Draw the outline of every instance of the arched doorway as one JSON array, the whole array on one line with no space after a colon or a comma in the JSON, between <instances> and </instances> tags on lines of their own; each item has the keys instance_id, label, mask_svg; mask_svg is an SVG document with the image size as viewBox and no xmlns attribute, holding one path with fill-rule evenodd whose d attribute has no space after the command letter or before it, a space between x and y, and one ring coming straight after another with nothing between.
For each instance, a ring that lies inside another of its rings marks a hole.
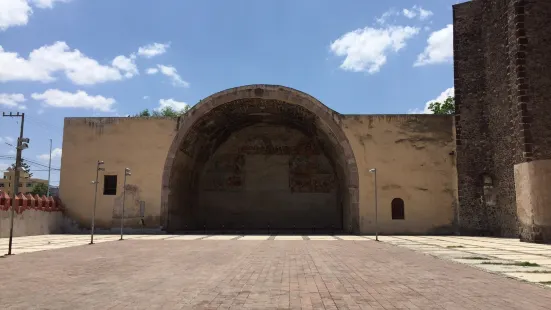
<instances>
[{"instance_id":1,"label":"arched doorway","mask_svg":"<svg viewBox=\"0 0 551 310\"><path fill-rule=\"evenodd\" d=\"M355 159L348 141L339 124L340 116L309 95L286 87L271 85L249 85L219 92L198 103L181 119L179 130L168 153L163 176L161 222L166 231L217 230L263 232L334 231L359 232L358 177Z\"/></svg>"}]
</instances>

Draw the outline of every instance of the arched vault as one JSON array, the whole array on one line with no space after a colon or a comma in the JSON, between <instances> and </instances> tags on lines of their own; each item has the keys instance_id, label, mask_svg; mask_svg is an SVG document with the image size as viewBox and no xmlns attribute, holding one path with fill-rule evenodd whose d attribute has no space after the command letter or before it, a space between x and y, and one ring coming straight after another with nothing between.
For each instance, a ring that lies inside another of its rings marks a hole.
<instances>
[{"instance_id":1,"label":"arched vault","mask_svg":"<svg viewBox=\"0 0 551 310\"><path fill-rule=\"evenodd\" d=\"M181 118L178 132L168 152L163 174L161 224L166 231L203 230L228 230L271 231L328 230L350 232L359 232L358 175L356 163L351 147L340 125L341 116L308 94L287 87L272 85L248 85L219 92L201 101Z\"/></svg>"}]
</instances>

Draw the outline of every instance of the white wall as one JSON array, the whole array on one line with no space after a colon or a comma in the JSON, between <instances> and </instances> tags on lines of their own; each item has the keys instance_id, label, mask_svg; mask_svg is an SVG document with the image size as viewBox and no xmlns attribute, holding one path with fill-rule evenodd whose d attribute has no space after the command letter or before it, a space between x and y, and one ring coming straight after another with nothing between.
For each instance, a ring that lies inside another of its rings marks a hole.
<instances>
[{"instance_id":1,"label":"white wall","mask_svg":"<svg viewBox=\"0 0 551 310\"><path fill-rule=\"evenodd\" d=\"M57 233L61 233L64 222L64 218L61 211L48 212L34 209L28 209L19 214L15 212L14 217L14 237L23 236L39 235ZM10 223L10 210L0 210L0 238L5 238L9 237Z\"/></svg>"}]
</instances>

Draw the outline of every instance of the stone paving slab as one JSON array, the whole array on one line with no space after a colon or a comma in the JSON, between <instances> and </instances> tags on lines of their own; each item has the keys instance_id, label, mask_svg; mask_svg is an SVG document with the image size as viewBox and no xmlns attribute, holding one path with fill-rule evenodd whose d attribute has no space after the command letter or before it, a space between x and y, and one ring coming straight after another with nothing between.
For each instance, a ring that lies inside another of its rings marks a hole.
<instances>
[{"instance_id":1,"label":"stone paving slab","mask_svg":"<svg viewBox=\"0 0 551 310\"><path fill-rule=\"evenodd\" d=\"M335 241L299 239L289 240L173 240L174 236L163 240L129 239L11 256L0 259L0 297L2 308L11 309L256 309L491 309L548 309L551 304L551 290L483 271L466 265L435 258L429 255L383 242L366 241L360 242L339 240Z\"/></svg>"},{"instance_id":2,"label":"stone paving slab","mask_svg":"<svg viewBox=\"0 0 551 310\"><path fill-rule=\"evenodd\" d=\"M181 236L174 236L170 238L166 238L165 240L170 240L174 241L183 240L198 240L207 237L207 235L183 235Z\"/></svg>"},{"instance_id":3,"label":"stone paving slab","mask_svg":"<svg viewBox=\"0 0 551 310\"><path fill-rule=\"evenodd\" d=\"M268 235L251 235L247 236L247 235L238 239L238 240L245 241L253 241L251 240L262 241L267 240L271 237Z\"/></svg>"},{"instance_id":4,"label":"stone paving slab","mask_svg":"<svg viewBox=\"0 0 551 310\"><path fill-rule=\"evenodd\" d=\"M241 237L240 235L216 235L214 236L210 236L203 239L205 240L230 240L235 239Z\"/></svg>"},{"instance_id":5,"label":"stone paving slab","mask_svg":"<svg viewBox=\"0 0 551 310\"><path fill-rule=\"evenodd\" d=\"M448 236L386 236L383 241L401 247L405 247L443 259L450 260L490 272L504 275L517 274L515 278L540 284L540 278L545 278L551 274L551 245L523 243L516 239L487 238ZM404 246L403 242L412 242L417 242L416 246L409 245ZM452 240L454 244L452 249L449 244Z\"/></svg>"},{"instance_id":6,"label":"stone paving slab","mask_svg":"<svg viewBox=\"0 0 551 310\"><path fill-rule=\"evenodd\" d=\"M544 273L523 273L515 272L513 273L509 272L505 273L505 274L511 277L518 278L529 282L540 283L551 283L551 272L550 274Z\"/></svg>"}]
</instances>

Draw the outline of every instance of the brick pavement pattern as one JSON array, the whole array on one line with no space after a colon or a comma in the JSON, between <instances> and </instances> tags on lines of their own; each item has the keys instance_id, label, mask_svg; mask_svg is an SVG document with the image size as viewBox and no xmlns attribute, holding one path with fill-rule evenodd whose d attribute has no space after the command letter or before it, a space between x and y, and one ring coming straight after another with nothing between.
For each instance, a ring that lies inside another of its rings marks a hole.
<instances>
[{"instance_id":1,"label":"brick pavement pattern","mask_svg":"<svg viewBox=\"0 0 551 310\"><path fill-rule=\"evenodd\" d=\"M216 241L127 240L16 255L0 259L0 302L2 309L272 309L521 309L551 309L551 290L482 271L465 265L442 260L411 250L373 241L242 241L234 240Z\"/></svg>"}]
</instances>

